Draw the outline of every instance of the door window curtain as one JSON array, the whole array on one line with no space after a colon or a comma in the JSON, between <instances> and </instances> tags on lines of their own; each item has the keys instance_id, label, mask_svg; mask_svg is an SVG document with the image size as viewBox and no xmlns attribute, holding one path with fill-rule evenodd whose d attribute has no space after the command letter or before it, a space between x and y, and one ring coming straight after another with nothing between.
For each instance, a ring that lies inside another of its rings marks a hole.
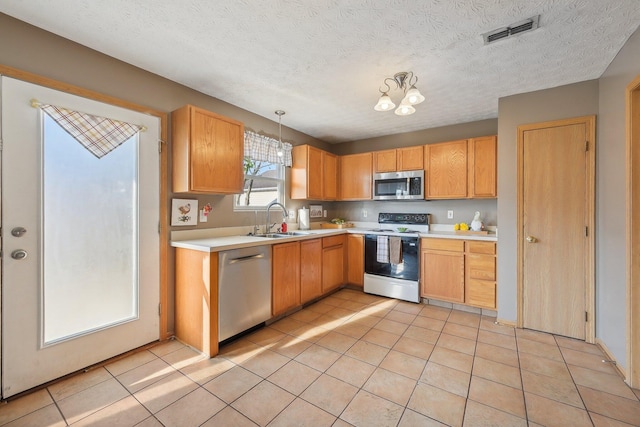
<instances>
[{"instance_id":1,"label":"door window curtain","mask_svg":"<svg viewBox=\"0 0 640 427\"><path fill-rule=\"evenodd\" d=\"M35 100L32 100L32 106L39 108L47 114L71 136L96 157L101 158L122 144L137 133L147 129L143 126L137 125L113 119L71 110L58 106L47 104L42 104Z\"/></svg>"},{"instance_id":2,"label":"door window curtain","mask_svg":"<svg viewBox=\"0 0 640 427\"><path fill-rule=\"evenodd\" d=\"M289 143L282 143L281 152L282 150L282 156L278 156L280 141L272 138L249 131L245 131L244 142L244 155L258 161L264 161L278 164L282 164L289 167L292 166L292 145Z\"/></svg>"}]
</instances>

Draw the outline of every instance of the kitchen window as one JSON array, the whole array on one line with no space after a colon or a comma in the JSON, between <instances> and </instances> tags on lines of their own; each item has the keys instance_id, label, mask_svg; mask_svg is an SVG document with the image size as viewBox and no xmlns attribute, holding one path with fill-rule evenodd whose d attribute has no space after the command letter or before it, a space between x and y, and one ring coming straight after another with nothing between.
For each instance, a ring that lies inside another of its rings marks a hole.
<instances>
[{"instance_id":1,"label":"kitchen window","mask_svg":"<svg viewBox=\"0 0 640 427\"><path fill-rule=\"evenodd\" d=\"M285 182L284 177L284 165L267 161L256 160L250 157L245 157L244 162L244 184L243 193L236 195L235 204L235 210L253 210L266 209L267 205L274 201L283 203Z\"/></svg>"},{"instance_id":2,"label":"kitchen window","mask_svg":"<svg viewBox=\"0 0 640 427\"><path fill-rule=\"evenodd\" d=\"M282 143L275 139L249 131L245 131L244 146L244 183L243 192L235 196L234 210L238 211L247 210L259 210L264 209L272 202L284 203L285 179L285 167L292 165L292 146L288 143Z\"/></svg>"}]
</instances>

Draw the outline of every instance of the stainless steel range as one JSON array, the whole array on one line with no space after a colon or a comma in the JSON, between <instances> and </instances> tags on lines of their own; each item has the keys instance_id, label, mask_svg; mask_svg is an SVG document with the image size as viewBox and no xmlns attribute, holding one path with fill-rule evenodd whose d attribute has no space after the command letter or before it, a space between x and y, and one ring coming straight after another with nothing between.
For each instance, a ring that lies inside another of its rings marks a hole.
<instances>
[{"instance_id":1,"label":"stainless steel range","mask_svg":"<svg viewBox=\"0 0 640 427\"><path fill-rule=\"evenodd\" d=\"M419 233L429 231L429 214L401 213L380 213L378 217L379 228L368 230L365 236L365 262L364 291L368 293L400 299L413 302L420 302L420 289L419 284L420 266Z\"/></svg>"}]
</instances>

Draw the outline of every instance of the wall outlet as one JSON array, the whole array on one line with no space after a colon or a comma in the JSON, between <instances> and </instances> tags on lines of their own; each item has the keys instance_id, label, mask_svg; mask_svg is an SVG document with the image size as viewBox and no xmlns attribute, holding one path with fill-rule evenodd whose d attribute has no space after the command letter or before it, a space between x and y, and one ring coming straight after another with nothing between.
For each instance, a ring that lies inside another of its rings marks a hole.
<instances>
[{"instance_id":1,"label":"wall outlet","mask_svg":"<svg viewBox=\"0 0 640 427\"><path fill-rule=\"evenodd\" d=\"M367 218L368 213L367 210L368 209L363 209L362 212L362 216L363 218Z\"/></svg>"},{"instance_id":2,"label":"wall outlet","mask_svg":"<svg viewBox=\"0 0 640 427\"><path fill-rule=\"evenodd\" d=\"M323 213L323 215L326 219L327 215L327 210L324 210Z\"/></svg>"},{"instance_id":3,"label":"wall outlet","mask_svg":"<svg viewBox=\"0 0 640 427\"><path fill-rule=\"evenodd\" d=\"M295 210L289 210L288 213L288 219L294 221L295 221L296 215Z\"/></svg>"},{"instance_id":4,"label":"wall outlet","mask_svg":"<svg viewBox=\"0 0 640 427\"><path fill-rule=\"evenodd\" d=\"M454 211L452 210L448 210L447 213L447 218L449 219L453 219L454 217Z\"/></svg>"}]
</instances>

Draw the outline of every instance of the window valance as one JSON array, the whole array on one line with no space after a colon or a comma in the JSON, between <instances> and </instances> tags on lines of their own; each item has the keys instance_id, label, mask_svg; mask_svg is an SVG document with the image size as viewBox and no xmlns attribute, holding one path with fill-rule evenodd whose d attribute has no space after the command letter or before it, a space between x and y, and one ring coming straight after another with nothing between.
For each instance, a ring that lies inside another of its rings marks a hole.
<instances>
[{"instance_id":1,"label":"window valance","mask_svg":"<svg viewBox=\"0 0 640 427\"><path fill-rule=\"evenodd\" d=\"M35 100L32 100L32 106L41 109L55 121L71 136L90 152L98 158L101 158L122 144L137 133L146 130L143 126L81 112L71 110L61 107L48 104L42 104Z\"/></svg>"},{"instance_id":2,"label":"window valance","mask_svg":"<svg viewBox=\"0 0 640 427\"><path fill-rule=\"evenodd\" d=\"M280 163L285 165L283 166L292 166L292 144L283 142L281 148L282 156L278 156L280 142L276 139L255 133L251 131L245 131L244 142L244 149L245 155L259 161L267 161L273 163Z\"/></svg>"}]
</instances>

